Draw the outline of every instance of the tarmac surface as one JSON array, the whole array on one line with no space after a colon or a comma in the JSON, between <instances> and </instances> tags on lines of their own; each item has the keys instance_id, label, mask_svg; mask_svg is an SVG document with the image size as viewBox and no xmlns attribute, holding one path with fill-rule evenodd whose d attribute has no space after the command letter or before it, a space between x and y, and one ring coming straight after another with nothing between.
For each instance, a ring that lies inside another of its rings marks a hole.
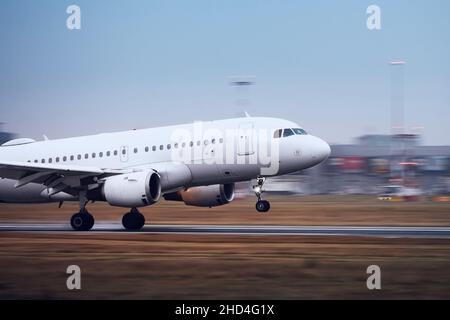
<instances>
[{"instance_id":1,"label":"tarmac surface","mask_svg":"<svg viewBox=\"0 0 450 320\"><path fill-rule=\"evenodd\" d=\"M142 230L133 232L124 230L120 224L114 223L101 223L94 226L92 230L84 233L128 233L157 234L223 234L273 236L282 235L309 235L332 236L361 236L382 237L386 238L393 237L398 238L402 237L407 238L450 238L450 228L444 227L386 227L378 226L366 227L344 226L258 226L236 225L146 225ZM9 223L7 224L0 224L0 232L39 232L43 233L76 232L67 224L56 224L52 223L34 224Z\"/></svg>"}]
</instances>

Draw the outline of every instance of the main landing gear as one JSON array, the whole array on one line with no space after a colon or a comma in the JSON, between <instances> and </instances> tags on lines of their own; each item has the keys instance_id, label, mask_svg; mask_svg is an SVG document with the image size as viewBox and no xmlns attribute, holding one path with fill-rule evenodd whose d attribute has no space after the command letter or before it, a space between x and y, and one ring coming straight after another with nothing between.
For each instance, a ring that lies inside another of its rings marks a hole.
<instances>
[{"instance_id":1,"label":"main landing gear","mask_svg":"<svg viewBox=\"0 0 450 320\"><path fill-rule=\"evenodd\" d=\"M80 212L73 215L71 219L71 225L74 230L79 231L87 231L91 230L95 222L94 217L84 208L80 208ZM125 214L122 219L122 223L125 229L130 230L136 231L141 229L145 224L145 217L134 207L131 211Z\"/></svg>"},{"instance_id":2,"label":"main landing gear","mask_svg":"<svg viewBox=\"0 0 450 320\"><path fill-rule=\"evenodd\" d=\"M84 196L80 194L80 211L72 216L71 219L71 225L74 230L79 231L89 231L94 225L95 221L93 216L86 210L86 206L87 202Z\"/></svg>"},{"instance_id":3,"label":"main landing gear","mask_svg":"<svg viewBox=\"0 0 450 320\"><path fill-rule=\"evenodd\" d=\"M145 224L145 218L136 208L132 208L130 212L125 214L122 219L122 223L125 229L130 230L134 230L134 231L142 229L142 228Z\"/></svg>"},{"instance_id":4,"label":"main landing gear","mask_svg":"<svg viewBox=\"0 0 450 320\"><path fill-rule=\"evenodd\" d=\"M258 212L264 213L269 211L270 209L270 203L266 200L262 200L261 197L263 190L262 188L265 181L265 178L257 178L257 184L253 186L253 190L258 199L258 200L255 207Z\"/></svg>"},{"instance_id":5,"label":"main landing gear","mask_svg":"<svg viewBox=\"0 0 450 320\"><path fill-rule=\"evenodd\" d=\"M80 212L73 215L71 219L71 225L74 230L79 231L88 231L93 227L95 222L94 218L90 213L85 210L84 211L80 211Z\"/></svg>"},{"instance_id":6,"label":"main landing gear","mask_svg":"<svg viewBox=\"0 0 450 320\"><path fill-rule=\"evenodd\" d=\"M95 221L93 216L87 211L86 206L88 202L85 193L80 193L79 197L79 201L80 211L72 216L70 222L73 229L77 231L87 231L91 230L94 225ZM130 230L136 231L141 229L145 224L145 218L136 208L132 208L129 212L124 215L122 219L122 223L125 229Z\"/></svg>"}]
</instances>

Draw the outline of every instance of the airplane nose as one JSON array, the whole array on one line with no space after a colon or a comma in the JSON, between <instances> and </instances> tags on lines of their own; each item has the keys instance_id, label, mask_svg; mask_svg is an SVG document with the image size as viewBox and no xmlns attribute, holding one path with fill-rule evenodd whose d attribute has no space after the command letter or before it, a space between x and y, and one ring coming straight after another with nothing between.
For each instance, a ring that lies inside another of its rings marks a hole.
<instances>
[{"instance_id":1,"label":"airplane nose","mask_svg":"<svg viewBox=\"0 0 450 320\"><path fill-rule=\"evenodd\" d=\"M324 161L328 159L331 153L331 149L328 143L323 140L321 140L320 151L319 153L321 158L322 158L322 161Z\"/></svg>"},{"instance_id":2,"label":"airplane nose","mask_svg":"<svg viewBox=\"0 0 450 320\"><path fill-rule=\"evenodd\" d=\"M326 160L327 160L330 155L331 151L331 149L327 142L319 138L315 137L315 139L313 155L314 160L318 163L320 163Z\"/></svg>"}]
</instances>

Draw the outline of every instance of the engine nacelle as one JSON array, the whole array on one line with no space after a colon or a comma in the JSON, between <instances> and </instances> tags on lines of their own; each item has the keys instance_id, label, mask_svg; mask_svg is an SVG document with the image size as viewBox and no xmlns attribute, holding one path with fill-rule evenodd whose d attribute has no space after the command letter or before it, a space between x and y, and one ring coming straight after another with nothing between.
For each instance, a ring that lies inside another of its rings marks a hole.
<instances>
[{"instance_id":1,"label":"engine nacelle","mask_svg":"<svg viewBox=\"0 0 450 320\"><path fill-rule=\"evenodd\" d=\"M164 195L164 199L171 201L183 201L187 205L191 206L204 207L212 207L224 205L229 203L234 200L235 190L235 186L233 182L229 184L193 187L186 190L181 191Z\"/></svg>"},{"instance_id":2,"label":"engine nacelle","mask_svg":"<svg viewBox=\"0 0 450 320\"><path fill-rule=\"evenodd\" d=\"M161 179L158 173L148 170L146 171L136 172L114 176L110 177L106 179L102 189L103 196L108 203L113 206L126 207L130 208L147 206L155 203L159 201L161 194Z\"/></svg>"}]
</instances>

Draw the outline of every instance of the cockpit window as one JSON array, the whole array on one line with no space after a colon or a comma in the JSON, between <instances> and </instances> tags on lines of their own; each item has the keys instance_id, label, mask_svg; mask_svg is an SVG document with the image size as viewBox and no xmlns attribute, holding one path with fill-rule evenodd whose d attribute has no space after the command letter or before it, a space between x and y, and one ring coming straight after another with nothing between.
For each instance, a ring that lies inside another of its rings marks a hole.
<instances>
[{"instance_id":1,"label":"cockpit window","mask_svg":"<svg viewBox=\"0 0 450 320\"><path fill-rule=\"evenodd\" d=\"M288 128L286 129L277 129L274 133L274 138L287 137L294 135L307 135L308 133L303 129L299 128L295 128L291 129L292 128Z\"/></svg>"},{"instance_id":2,"label":"cockpit window","mask_svg":"<svg viewBox=\"0 0 450 320\"><path fill-rule=\"evenodd\" d=\"M274 138L280 138L282 134L282 129L279 129L275 131L274 134Z\"/></svg>"},{"instance_id":3,"label":"cockpit window","mask_svg":"<svg viewBox=\"0 0 450 320\"><path fill-rule=\"evenodd\" d=\"M284 137L288 137L294 135L294 132L290 129L284 129L283 136Z\"/></svg>"},{"instance_id":4,"label":"cockpit window","mask_svg":"<svg viewBox=\"0 0 450 320\"><path fill-rule=\"evenodd\" d=\"M298 128L293 128L292 130L296 133L294 134L301 135L307 135L307 133L304 129Z\"/></svg>"}]
</instances>

